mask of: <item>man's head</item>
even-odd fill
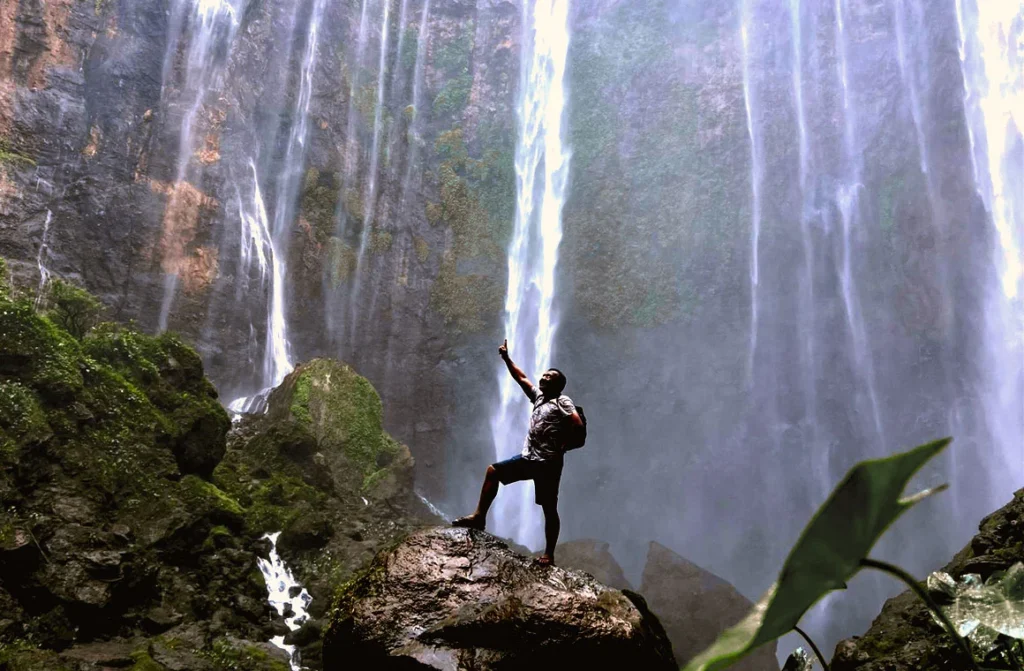
[[[540,390],[547,396],[558,396],[564,389],[567,382],[566,376],[559,369],[553,368],[549,368],[541,377],[539,383]]]

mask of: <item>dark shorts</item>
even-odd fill
[[[563,463],[562,459],[542,461],[526,459],[519,455],[506,460],[493,464],[500,483],[505,485],[516,482],[527,480],[533,480],[535,485],[535,503],[542,506],[557,503],[559,486]]]

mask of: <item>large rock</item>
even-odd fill
[[[919,669],[969,668],[959,648],[934,620],[921,600],[909,590],[887,600],[881,612],[864,635],[842,641],[837,645],[831,666],[834,671],[915,671]],[[992,574],[1024,560],[1024,525],[1019,523],[1024,516],[1024,489],[1017,491],[1010,502],[981,521],[978,534],[941,570],[958,579],[965,573],[975,573],[986,579]]]
[[[595,577],[599,582],[619,590],[628,590],[633,589],[625,576],[624,571],[610,551],[608,542],[589,539],[582,539],[558,544],[556,548],[556,555],[558,563],[561,567],[585,571]]]
[[[612,589],[581,572],[534,566],[532,560],[512,552],[505,543],[483,532],[451,528],[432,528],[415,533],[392,550],[378,555],[367,571],[341,591],[324,640],[324,668],[426,669],[611,668],[676,669],[665,632],[639,595]]]
[[[678,663],[683,664],[711,644],[723,630],[735,624],[746,615],[753,604],[726,581],[696,565],[656,542],[651,542],[642,578],[641,593],[645,595],[652,610],[662,622],[671,641]],[[753,654],[733,666],[736,671],[777,671],[776,646],[772,644],[761,648]]]

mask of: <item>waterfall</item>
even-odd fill
[[[808,442],[812,445],[817,445],[818,421],[817,407],[818,387],[818,373],[816,335],[818,324],[815,286],[816,248],[812,230],[810,175],[810,153],[803,79],[803,25],[800,0],[789,0],[790,28],[792,36],[792,71],[791,81],[797,120],[798,144],[798,182],[800,203],[799,214],[803,266],[799,282],[800,361],[804,411],[809,433]],[[826,450],[817,449],[812,452],[812,473],[814,481],[820,485],[819,493],[823,498],[831,485],[828,470],[828,454]]]
[[[229,52],[239,26],[239,17],[247,0],[176,0],[172,12],[172,32],[165,55],[162,92],[166,93],[173,75],[174,65],[179,43],[186,34],[190,38],[185,60],[181,102],[185,108],[180,122],[176,183],[186,180],[196,141],[193,131],[194,124],[208,92],[216,83],[224,61],[223,52]],[[178,283],[179,268],[174,266],[174,260],[164,260],[164,289],[158,323],[158,332],[166,331]],[[168,200],[168,207],[172,206],[175,197],[173,191]]]
[[[568,0],[537,0],[523,5],[524,34],[517,119],[518,127],[515,166],[517,178],[517,202],[513,236],[508,253],[508,284],[505,305],[505,332],[512,356],[534,381],[548,367],[557,325],[554,312],[555,272],[562,232],[561,214],[564,203],[570,156],[563,137],[563,116],[566,96],[564,82],[569,43]],[[507,459],[520,451],[529,410],[526,398],[502,365],[499,371],[500,405],[490,420],[497,459]],[[542,526],[530,487],[521,486],[505,491],[496,504],[497,532],[532,546],[541,538]]]
[[[835,0],[835,29],[838,75],[842,90],[843,133],[845,157],[848,172],[838,186],[835,199],[840,213],[842,245],[841,251],[840,280],[843,300],[854,357],[854,363],[858,373],[862,375],[875,432],[876,448],[880,450],[884,444],[884,433],[874,378],[872,357],[868,341],[853,270],[853,226],[859,222],[860,193],[864,188],[862,181],[862,148],[858,146],[856,138],[856,122],[850,82],[844,9],[844,0]]]
[[[295,217],[296,203],[303,178],[309,138],[309,112],[313,90],[313,76],[316,67],[321,27],[326,0],[314,0],[306,28],[306,35],[298,77],[298,94],[295,101],[284,158],[276,181],[273,222],[269,222],[255,161],[249,163],[253,183],[251,201],[246,207],[239,195],[241,268],[247,277],[252,261],[252,251],[256,252],[261,282],[267,289],[267,311],[260,384],[263,389],[253,396],[235,399],[227,406],[235,413],[263,412],[269,391],[280,384],[293,369],[287,322],[286,286],[288,277],[286,257]]]
[[[39,248],[37,255],[37,266],[40,277],[35,304],[37,308],[41,305],[44,299],[46,286],[52,274],[46,265],[46,261],[49,251],[50,226],[52,222],[53,214],[48,208],[45,220]]]
[[[263,387],[276,387],[293,368],[290,356],[290,347],[287,335],[286,308],[284,289],[287,273],[285,257],[294,217],[296,197],[303,178],[309,132],[309,113],[321,26],[326,0],[315,0],[310,14],[302,63],[299,75],[299,92],[295,105],[294,121],[290,130],[284,163],[277,184],[274,221],[271,233],[274,253],[272,260],[273,277],[264,352]]]
[[[354,282],[349,299],[349,331],[351,335],[351,341],[354,345],[358,322],[359,298],[361,291],[363,270],[368,243],[373,232],[375,221],[380,144],[385,97],[385,91],[388,33],[390,14],[390,0],[384,0],[383,5],[383,14],[380,32],[380,45],[373,126],[369,168],[367,174],[367,183],[364,194],[361,237],[356,262]]]
[[[759,292],[759,248],[761,228],[761,217],[762,155],[760,138],[755,128],[754,105],[750,67],[750,33],[753,13],[749,3],[744,1],[742,13],[741,38],[743,52],[742,57],[743,88],[748,136],[750,142],[751,186],[752,191],[750,284],[751,292],[750,345],[748,363],[748,378],[753,385],[755,359],[757,348]]]
[[[281,532],[263,535],[263,538],[271,541],[271,548],[268,559],[257,558],[258,567],[263,575],[268,591],[268,600],[280,616],[284,616],[286,625],[290,631],[297,631],[308,618],[307,609],[312,600],[306,589],[301,587],[278,554],[276,544]],[[287,652],[289,657],[291,671],[302,671],[301,661],[295,647],[284,642],[286,636],[276,636],[271,639],[271,643]],[[286,615],[286,608],[290,608],[291,615]]]
[[[984,293],[984,359],[980,395],[992,447],[982,462],[990,478],[989,496],[990,506],[1001,505],[1020,484],[1024,454],[1024,245],[1024,166],[1019,162],[1024,133],[1024,2],[1007,0],[1000,2],[957,0],[961,63],[965,87],[964,102],[972,154],[975,183],[992,227],[991,276]]]
[[[349,211],[351,204],[350,194],[356,189],[360,163],[360,142],[358,124],[360,117],[358,102],[362,83],[361,75],[365,67],[364,58],[370,31],[368,0],[362,0],[361,4],[359,26],[355,42],[356,48],[350,59],[352,65],[349,69],[349,91],[345,138],[345,145],[342,151],[342,181],[338,202],[338,213],[337,236],[346,247],[350,226],[350,219],[355,213]],[[338,310],[327,310],[327,328],[341,344],[345,344],[344,329],[348,325],[349,311],[343,307]],[[343,306],[352,305],[341,300]]]

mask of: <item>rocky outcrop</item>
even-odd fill
[[[147,671],[286,671],[288,656],[265,641],[287,632],[267,602],[267,588],[256,561],[270,552],[265,533],[280,531],[279,550],[313,596],[308,623],[288,638],[302,650],[304,667],[317,670],[322,616],[335,588],[383,547],[431,517],[412,495],[412,461],[407,449],[381,430],[381,401],[369,383],[339,361],[318,360],[299,367],[270,398],[268,416],[242,418],[233,431],[196,352],[171,333],[151,338],[126,325],[101,324],[77,339],[59,326],[61,313],[51,306],[43,314],[30,301],[11,297],[12,289],[0,279],[0,664],[0,668],[33,670],[129,667]]]
[[[217,668],[211,660],[216,649],[261,649],[270,632],[271,613],[256,562],[268,545],[244,533],[245,510],[234,499],[205,478],[224,454],[229,421],[196,353],[175,336],[148,337],[131,328],[105,323],[77,340],[24,300],[11,299],[6,285],[0,291],[0,598],[4,611],[0,632],[0,660],[18,669],[72,668],[156,654],[148,637],[160,636],[168,646],[185,637],[205,664],[180,668]],[[258,652],[267,663],[252,666],[269,671],[283,668],[283,659]]]
[[[961,651],[930,614],[918,597],[908,590],[886,601],[879,615],[865,634],[842,641],[837,646],[830,667],[836,671],[914,671],[943,668],[970,668]],[[1024,490],[1018,490],[1010,502],[981,521],[978,534],[941,570],[956,579],[967,573],[979,574],[984,581],[994,572],[1004,570],[1024,559]]]
[[[743,596],[728,582],[694,564],[662,545],[651,542],[640,590],[663,625],[671,641],[678,662],[681,666],[709,646],[726,629],[734,625],[748,613],[753,604]],[[775,643],[762,647],[733,666],[738,671],[778,671],[778,666]]]
[[[567,568],[584,571],[595,577],[599,582],[619,590],[633,590],[625,575],[622,568],[610,551],[608,543],[591,539],[582,539],[557,544],[555,555],[560,566]]]
[[[544,568],[534,565],[531,559],[514,553],[503,542],[483,532],[451,528],[430,528],[411,535],[396,547],[377,556],[366,571],[340,591],[324,641],[324,669],[344,669],[354,665],[383,669],[410,669],[613,668],[675,669],[671,648],[660,625],[639,595],[607,588],[588,575],[559,568]]]

